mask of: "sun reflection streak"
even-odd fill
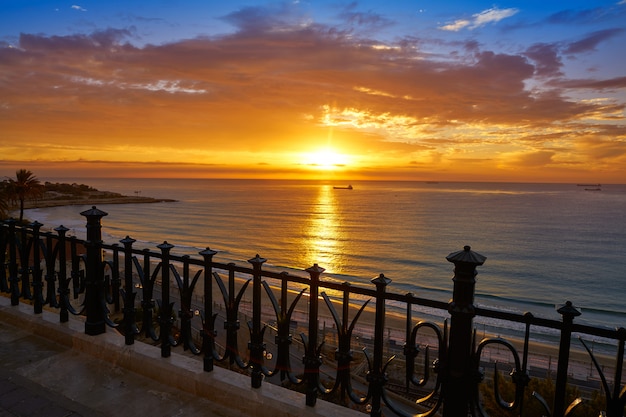
[[[341,273],[341,268],[340,259],[344,250],[344,246],[341,229],[341,222],[338,212],[337,203],[333,192],[333,188],[329,185],[325,185],[320,187],[318,196],[312,208],[307,224],[304,236],[305,244],[306,261],[310,264],[316,263],[325,268],[327,273]]]

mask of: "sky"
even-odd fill
[[[561,182],[626,183],[626,0],[560,1],[373,1],[309,0],[279,1],[87,0],[57,1],[0,0],[0,177],[12,176],[16,169],[30,169],[39,177],[160,177],[367,180]]]

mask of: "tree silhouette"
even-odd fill
[[[15,179],[9,178],[7,188],[9,199],[15,202],[19,201],[20,205],[20,214],[19,221],[22,223],[23,219],[24,203],[26,199],[37,198],[43,194],[43,186],[31,171],[24,169],[16,170],[16,175]]]

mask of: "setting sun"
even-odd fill
[[[326,148],[305,155],[303,159],[306,165],[317,169],[328,170],[334,170],[347,165],[350,161],[349,156],[336,151],[331,148]]]

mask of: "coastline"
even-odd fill
[[[23,209],[35,209],[67,206],[109,204],[137,204],[150,203],[177,202],[178,200],[166,198],[157,198],[140,196],[140,191],[135,191],[135,196],[125,195],[117,192],[107,191],[102,191],[88,185],[73,183],[54,183],[46,181],[45,183],[41,184],[36,195],[23,201]],[[9,212],[19,210],[19,206],[18,201],[11,201],[15,204],[9,205]]]
[[[66,206],[87,205],[112,204],[134,204],[153,203],[176,202],[179,200],[171,199],[144,197],[122,196],[116,196],[114,197],[91,197],[67,199],[42,199],[29,201],[25,202],[24,207],[26,209],[46,208]]]

